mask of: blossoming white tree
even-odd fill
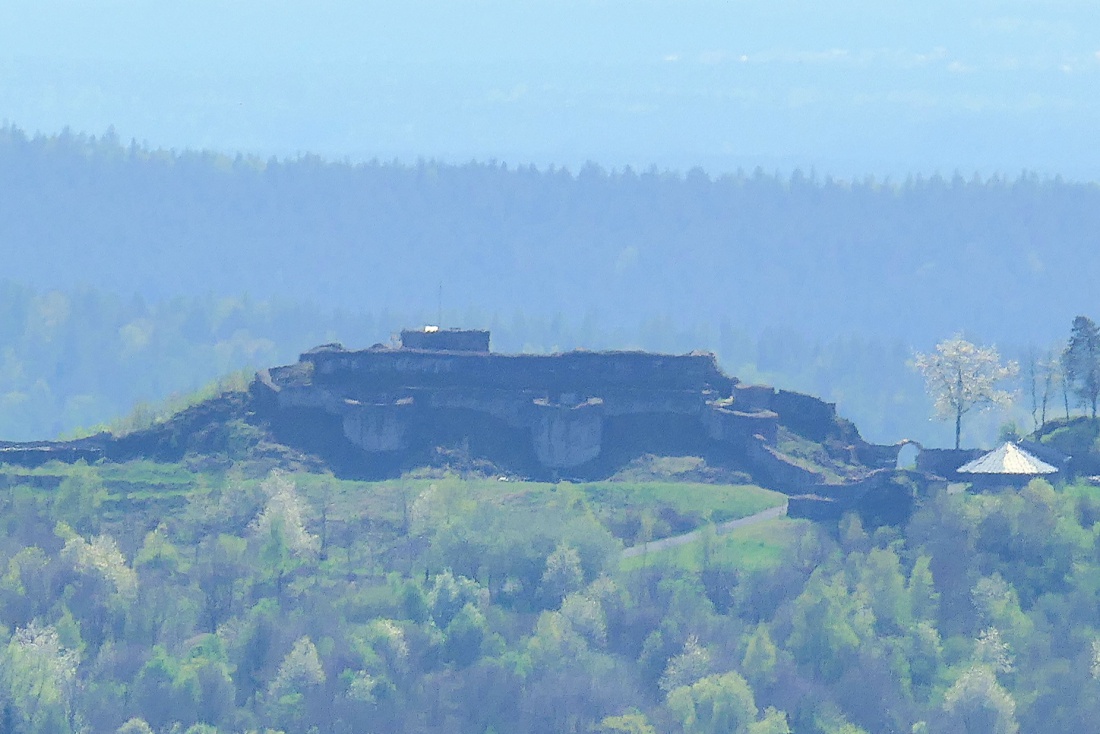
[[[929,394],[933,399],[936,416],[944,420],[955,419],[955,448],[959,449],[962,417],[972,410],[980,410],[1011,404],[1012,394],[998,387],[1000,383],[1015,376],[1019,365],[1011,361],[1002,365],[1000,356],[995,347],[980,347],[956,335],[937,344],[934,353],[916,355],[914,364],[924,377]]]
[[[71,726],[73,722],[72,700],[79,657],[78,651],[65,649],[56,630],[53,626],[40,626],[33,620],[28,626],[16,630],[5,648],[0,650],[0,692],[6,693],[19,723],[18,731],[34,732],[61,731],[66,724]]]
[[[272,471],[260,486],[267,496],[267,501],[262,511],[253,521],[251,527],[258,537],[265,538],[273,534],[281,533],[284,541],[290,552],[296,556],[311,557],[319,550],[319,539],[307,530],[305,520],[306,509],[304,503],[298,494],[296,484],[292,478],[279,471]]]

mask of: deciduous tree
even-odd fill
[[[309,637],[299,638],[281,663],[276,676],[268,687],[268,700],[275,718],[288,729],[305,731],[307,727],[303,723],[310,713],[315,713],[319,703],[316,699],[326,681],[326,677],[317,648]]]
[[[942,419],[955,419],[955,449],[960,448],[961,424],[963,416],[972,410],[981,410],[1011,403],[1011,394],[997,387],[1001,382],[1016,375],[1018,367],[1014,361],[1003,364],[996,348],[978,346],[957,335],[936,345],[935,352],[916,355],[915,366],[924,376],[929,394],[933,398],[936,415]]]
[[[746,734],[755,722],[758,712],[752,691],[745,679],[735,672],[706,677],[689,686],[678,687],[668,694],[668,707],[680,721],[686,734]]]
[[[967,734],[1015,734],[1020,730],[1015,717],[1015,702],[1011,696],[998,682],[992,670],[984,665],[977,665],[965,670],[945,695],[943,707],[946,717],[947,730]]]
[[[72,699],[79,657],[77,651],[65,649],[55,628],[51,626],[40,626],[33,622],[26,627],[17,630],[0,656],[0,681],[13,708],[13,717],[21,732],[67,732],[73,729]]]

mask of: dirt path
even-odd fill
[[[702,528],[684,534],[653,541],[625,549],[623,553],[623,559],[638,556],[644,553],[656,552],[695,541],[702,535]],[[715,530],[718,535],[726,534],[736,529],[752,525],[767,520],[785,516],[787,512],[787,504],[785,500],[782,505],[768,509],[750,516],[724,522],[715,526]]]

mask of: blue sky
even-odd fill
[[[1024,169],[1100,181],[1100,153],[1094,142],[1100,121],[1100,16],[1091,2],[1051,0],[1020,2],[710,2],[703,0],[461,0],[384,3],[338,0],[312,2],[80,0],[6,0],[0,7],[0,118],[31,131],[55,132],[65,126],[95,134],[113,125],[121,136],[165,147],[202,147],[280,156],[312,151],[333,158],[470,159],[576,166],[589,159],[608,167],[702,167],[714,173],[741,167],[798,168],[844,176],[970,171],[1013,175]]]

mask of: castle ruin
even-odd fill
[[[302,354],[297,364],[260,371],[251,389],[257,412],[281,440],[342,462],[350,461],[383,473],[402,465],[413,465],[434,447],[456,445],[521,475],[542,478],[593,478],[606,476],[643,454],[703,456],[711,463],[744,469],[787,484],[794,481],[810,484],[822,479],[774,451],[781,426],[816,442],[827,442],[854,464],[877,468],[889,465],[897,451],[865,443],[851,424],[837,417],[834,405],[806,395],[743,383],[722,373],[712,353],[672,355],[632,351],[595,352],[580,350],[551,355],[491,353],[488,331],[428,329],[403,331],[399,344],[351,351],[337,344],[321,346]]]

